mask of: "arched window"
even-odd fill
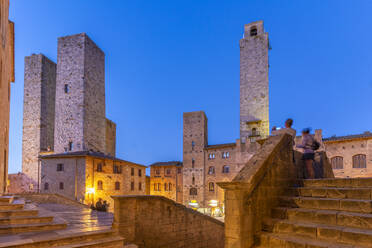
[[[115,182],[115,190],[120,190],[120,182]]]
[[[222,171],[222,173],[229,173],[229,171],[230,167],[228,165],[224,165]]]
[[[100,179],[97,183],[97,190],[103,190],[103,183]]]
[[[353,161],[353,168],[366,168],[366,155],[362,154],[356,154],[358,155],[354,155],[352,159]]]
[[[333,169],[343,169],[343,157],[339,156],[334,156],[336,157],[331,158],[331,164]]]
[[[102,163],[98,163],[97,168],[97,172],[102,172]]]
[[[45,183],[44,186],[44,190],[49,190],[49,183]]]
[[[215,167],[214,166],[210,166],[208,170],[208,174],[211,175],[215,174]]]
[[[169,183],[168,190],[171,191],[172,191],[172,185],[173,184]]]
[[[164,183],[164,191],[167,191],[167,183]]]
[[[192,195],[197,195],[197,189],[195,188],[190,188],[189,194]]]
[[[195,182],[195,177],[193,175],[192,179],[192,183],[194,186]]]
[[[256,36],[257,34],[257,29],[254,25],[252,28],[251,26],[250,32],[250,36]]]
[[[210,192],[214,192],[214,182],[210,182],[209,185],[209,190]]]

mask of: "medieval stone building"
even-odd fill
[[[0,132],[1,136],[0,143],[0,195],[6,191],[8,171],[8,165],[9,131],[9,122],[10,100],[10,91],[11,87],[10,83],[14,81],[14,23],[8,20],[9,10],[9,0],[0,0],[0,33],[1,37],[0,52],[0,123]]]
[[[110,195],[125,194],[145,194],[146,187],[145,166],[116,158],[116,124],[105,117],[105,53],[84,33],[64,37],[58,38],[58,49],[57,64],[41,54],[34,54],[25,58],[24,115],[23,124],[23,162],[22,167],[24,174],[28,176],[33,184],[28,187],[40,192],[62,194],[72,199],[85,203],[93,203],[100,198],[112,202]]]

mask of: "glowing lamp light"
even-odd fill
[[[216,200],[210,200],[209,205],[209,206],[213,207],[217,207],[218,205],[218,201]]]
[[[198,207],[198,202],[197,204],[196,200],[191,200],[189,203],[190,206],[194,207]]]
[[[95,189],[93,188],[87,188],[86,190],[88,194],[94,194],[95,193]]]

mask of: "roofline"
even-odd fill
[[[226,143],[224,144],[209,145],[204,148],[207,150],[219,148],[230,147],[236,146],[236,143]]]
[[[323,143],[334,143],[346,141],[361,140],[372,139],[372,136],[356,137],[350,137],[348,138],[344,136],[340,136],[342,137],[337,137],[331,138],[333,137],[328,138],[324,138],[323,141]]]

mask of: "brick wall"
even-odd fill
[[[183,186],[182,181],[183,177],[182,170],[182,166],[173,165],[171,166],[151,166],[150,173],[151,177],[150,182],[150,195],[157,195],[166,197],[179,203],[183,203],[182,198],[183,192]],[[169,172],[169,174],[166,173]]]
[[[106,142],[105,146],[106,146],[105,150],[106,154],[108,154],[114,157],[116,156],[116,124],[112,121],[106,118]]]
[[[175,248],[179,247],[208,248],[220,248],[224,247],[224,224],[217,220],[193,210],[189,209],[184,206],[162,196],[135,196],[131,197],[121,196],[113,197],[115,201],[114,212],[114,219],[113,228],[117,230],[122,236],[126,238],[126,242],[134,243],[140,247],[153,248]]]

